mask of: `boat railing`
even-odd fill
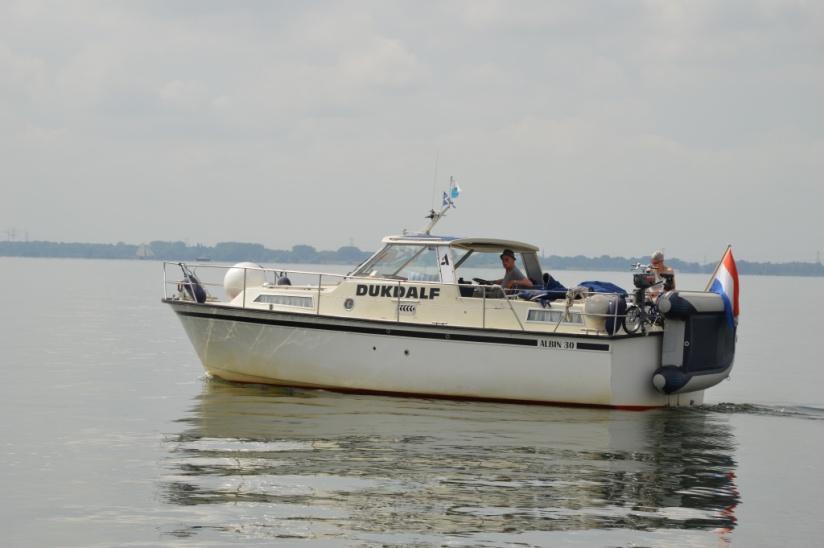
[[[163,300],[179,300],[195,301],[191,285],[198,284],[205,290],[205,302],[228,302],[232,300],[225,292],[223,277],[214,280],[218,272],[223,276],[230,270],[242,271],[242,282],[237,294],[241,296],[240,308],[247,308],[246,290],[258,284],[263,278],[262,286],[267,288],[284,287],[312,292],[314,297],[313,312],[319,316],[321,312],[321,302],[324,288],[334,287],[349,279],[365,280],[376,282],[397,284],[399,288],[405,283],[411,282],[424,285],[454,285],[460,288],[472,288],[474,298],[480,292],[481,308],[480,327],[486,328],[488,311],[492,309],[490,303],[505,303],[519,329],[524,332],[529,330],[514,303],[524,299],[516,292],[511,292],[496,284],[482,285],[437,282],[425,280],[411,280],[388,277],[373,277],[353,276],[349,273],[345,274],[257,266],[191,263],[163,261]],[[619,294],[586,291],[581,288],[574,288],[567,291],[562,301],[554,303],[548,300],[540,301],[542,308],[562,312],[554,327],[554,333],[565,320],[570,321],[575,314],[607,320],[611,318],[616,326],[624,318],[616,305],[610,312],[580,311],[572,312],[573,305],[595,295],[600,295],[609,298],[618,298],[624,296]],[[394,294],[396,303],[395,322],[401,322],[402,293],[399,289]],[[181,271],[180,276],[170,276],[169,268]],[[582,326],[583,331],[601,331]],[[170,296],[170,286],[176,288]]]
[[[195,281],[205,289],[207,294],[207,302],[231,301],[230,296],[225,293],[223,277],[218,280],[214,280],[215,272],[224,277],[229,270],[242,271],[242,283],[237,289],[242,300],[241,307],[246,308],[246,290],[254,285],[251,280],[260,281],[263,277],[262,286],[269,288],[281,286],[317,291],[316,313],[319,313],[320,296],[326,279],[326,287],[339,284],[343,280],[353,278],[348,274],[297,270],[256,266],[248,266],[176,262],[163,261],[163,293],[165,301],[170,299],[169,288],[173,286],[176,290],[173,295],[184,300],[194,300],[183,291],[185,287],[194,284],[184,272],[181,279],[170,280],[168,269],[187,269],[194,275]],[[327,283],[336,278],[336,283]],[[260,273],[260,275],[254,275],[249,273]]]

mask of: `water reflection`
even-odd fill
[[[240,533],[247,538],[340,538],[390,542],[426,541],[425,535],[452,535],[477,541],[488,533],[609,529],[731,531],[736,524],[735,508],[739,498],[735,483],[734,439],[727,415],[697,410],[634,412],[345,395],[208,381],[188,416],[181,419],[184,431],[168,440],[167,474],[162,483],[162,497],[171,504],[206,509],[189,515],[182,525],[165,533],[184,536],[210,531]]]

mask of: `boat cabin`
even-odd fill
[[[383,247],[349,274],[354,277],[365,277],[409,281],[418,281],[451,284],[459,283],[462,285],[471,283],[463,280],[460,269],[473,255],[494,254],[496,259],[504,249],[511,249],[518,257],[518,268],[537,286],[541,285],[542,273],[537,254],[539,248],[526,243],[510,240],[483,238],[459,238],[426,234],[407,234],[399,236],[389,236],[383,239]],[[479,266],[485,268],[501,267],[497,262],[483,261]]]

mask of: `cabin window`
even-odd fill
[[[313,297],[288,295],[268,294],[261,294],[253,301],[258,303],[273,304],[309,308],[313,308]]]
[[[440,280],[440,270],[438,261],[437,248],[433,246],[426,246],[407,263],[398,273],[399,276],[411,281],[429,281],[436,282]]]
[[[528,311],[527,321],[557,323],[561,320],[564,323],[568,323],[583,324],[583,316],[579,313],[571,312],[569,320],[564,319],[565,313],[560,310],[549,310],[543,309],[541,310],[536,309]]]

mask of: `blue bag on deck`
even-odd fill
[[[589,291],[599,293],[610,293],[617,294],[623,297],[627,297],[627,292],[620,287],[610,282],[598,281],[585,281],[578,284],[578,286],[587,288]]]
[[[523,290],[518,293],[519,298],[530,300],[538,300],[543,303],[559,299],[565,298],[566,294],[567,288],[547,273],[544,273],[544,280],[543,289],[537,289]]]

